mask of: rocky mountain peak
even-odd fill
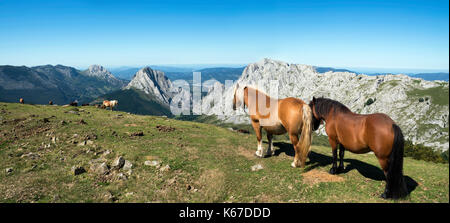
[[[89,72],[94,74],[97,73],[109,73],[109,71],[107,69],[100,65],[96,65],[96,64],[94,65],[90,65],[88,69]]]
[[[121,87],[125,85],[126,83],[123,81],[118,79],[110,72],[104,67],[100,65],[90,65],[87,70],[86,69],[83,73],[88,76],[99,78],[107,81],[115,86]]]
[[[164,72],[156,70],[154,70],[149,67],[144,67],[137,72],[134,76],[130,83],[124,88],[126,89],[135,88],[143,91],[147,94],[152,94],[156,96],[161,102],[168,104],[170,99],[174,94],[169,90],[172,88],[172,84],[170,80],[165,76]]]
[[[102,78],[109,78],[116,79],[107,69],[100,65],[90,65],[86,72],[86,74],[90,76],[94,76]]]

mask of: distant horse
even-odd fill
[[[19,101],[21,104],[24,104],[24,99],[22,98],[20,98]]]
[[[385,114],[380,113],[363,115],[351,112],[347,107],[339,102],[325,98],[313,98],[309,105],[312,109],[313,113],[314,130],[317,130],[322,120],[326,123],[325,129],[332,149],[333,157],[333,163],[329,173],[336,174],[344,170],[343,159],[345,150],[359,154],[371,151],[375,154],[386,177],[386,185],[385,190],[381,197],[386,198],[401,198],[407,196],[407,190],[403,174],[403,164],[404,138],[401,130],[390,117]],[[337,168],[337,149],[339,145],[340,162]]]
[[[49,105],[53,105],[53,101],[49,101]]]
[[[118,101],[117,100],[113,100],[109,101],[108,100],[104,100],[103,103],[102,107],[103,105],[105,109],[108,107],[112,108],[111,109],[112,111],[114,107],[118,105]]]
[[[293,167],[304,167],[310,149],[312,137],[312,129],[311,125],[312,119],[312,112],[308,104],[297,98],[274,99],[256,89],[246,86],[241,89],[238,84],[234,90],[233,107],[235,111],[237,106],[242,106],[242,99],[245,107],[246,105],[250,112],[251,123],[256,133],[258,145],[255,155],[259,157],[264,157],[262,145],[262,128],[267,132],[267,138],[269,142],[269,146],[265,155],[270,156],[273,152],[272,150],[273,146],[272,141],[273,135],[279,135],[288,133],[293,146],[295,150],[295,155],[294,160],[291,165]],[[259,102],[263,102],[264,99],[266,103],[266,109],[260,106]],[[265,109],[269,112],[261,112]]]
[[[78,102],[76,101],[72,102],[68,105],[73,106],[78,106]]]

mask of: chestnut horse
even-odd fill
[[[272,141],[273,135],[279,135],[288,133],[293,146],[295,150],[295,155],[294,160],[291,165],[293,167],[304,167],[310,149],[312,137],[312,129],[311,125],[312,119],[312,112],[308,104],[299,99],[290,97],[283,99],[274,99],[270,97],[258,90],[247,86],[240,88],[238,84],[234,90],[233,107],[236,111],[236,107],[242,105],[242,99],[244,106],[248,107],[250,114],[251,123],[256,133],[258,144],[257,150],[254,154],[258,157],[270,156],[273,152],[273,146]],[[263,154],[262,141],[262,128],[266,131],[269,144],[266,154]],[[265,99],[265,106],[261,105],[260,102],[264,103]]]
[[[114,107],[118,105],[118,101],[117,100],[113,100],[109,101],[108,100],[104,100],[103,103],[102,108],[104,105],[105,110],[108,106],[109,107],[111,108],[111,112],[112,111]]]
[[[330,171],[331,174],[336,174],[344,170],[343,159],[345,150],[359,154],[371,151],[375,154],[386,177],[386,185],[385,190],[381,197],[386,198],[392,198],[396,199],[405,197],[407,194],[407,190],[403,175],[403,164],[404,138],[401,130],[390,117],[385,114],[379,113],[363,115],[354,113],[344,105],[339,102],[325,98],[313,98],[309,105],[312,109],[313,113],[314,130],[316,131],[322,120],[326,123],[325,129],[328,136],[333,155],[333,162]],[[339,156],[340,160],[339,167],[337,167],[337,147],[339,147]]]

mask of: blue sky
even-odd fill
[[[0,0],[0,64],[24,65],[59,64],[81,67],[96,63],[111,67],[118,66],[138,66],[150,64],[245,64],[258,61],[265,57],[293,63],[352,68],[390,68],[448,70],[449,64],[449,1],[432,0],[428,1],[263,1],[177,1],[173,0],[155,1],[50,1]]]

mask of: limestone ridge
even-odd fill
[[[84,73],[85,75],[93,77],[97,77],[97,78],[105,80],[112,84],[117,85],[124,85],[124,83],[123,81],[118,79],[104,67],[100,65],[90,65],[86,71]]]
[[[144,67],[137,72],[134,76],[130,83],[124,88],[126,89],[135,88],[143,91],[147,94],[153,94],[157,99],[166,104],[169,104],[171,100],[175,93],[171,91],[173,85],[169,79],[165,75],[163,71],[153,70],[149,67]]]
[[[388,75],[370,76],[348,72],[334,72],[318,73],[313,66],[297,64],[290,64],[280,61],[265,59],[258,62],[250,64],[246,67],[237,82],[241,86],[248,84],[256,86],[260,80],[264,81],[263,90],[269,92],[269,80],[278,80],[278,98],[293,97],[300,98],[308,103],[314,97],[324,96],[339,101],[348,107],[354,112],[363,114],[374,113],[386,113],[401,127],[405,137],[415,143],[421,143],[444,151],[448,149],[449,131],[448,97],[443,99],[439,95],[448,94],[448,82],[440,81],[426,81],[422,79],[409,77],[405,75]],[[242,109],[235,112],[231,106],[216,105],[214,101],[220,101],[231,102],[233,98],[233,90],[235,85],[227,89],[219,83],[202,100],[202,111],[208,115],[216,115],[225,122],[242,123],[249,123],[248,115]],[[224,90],[222,98],[218,98],[222,94],[217,94],[216,90]],[[370,105],[366,103],[370,98],[376,101]],[[325,134],[323,126],[320,133]]]

